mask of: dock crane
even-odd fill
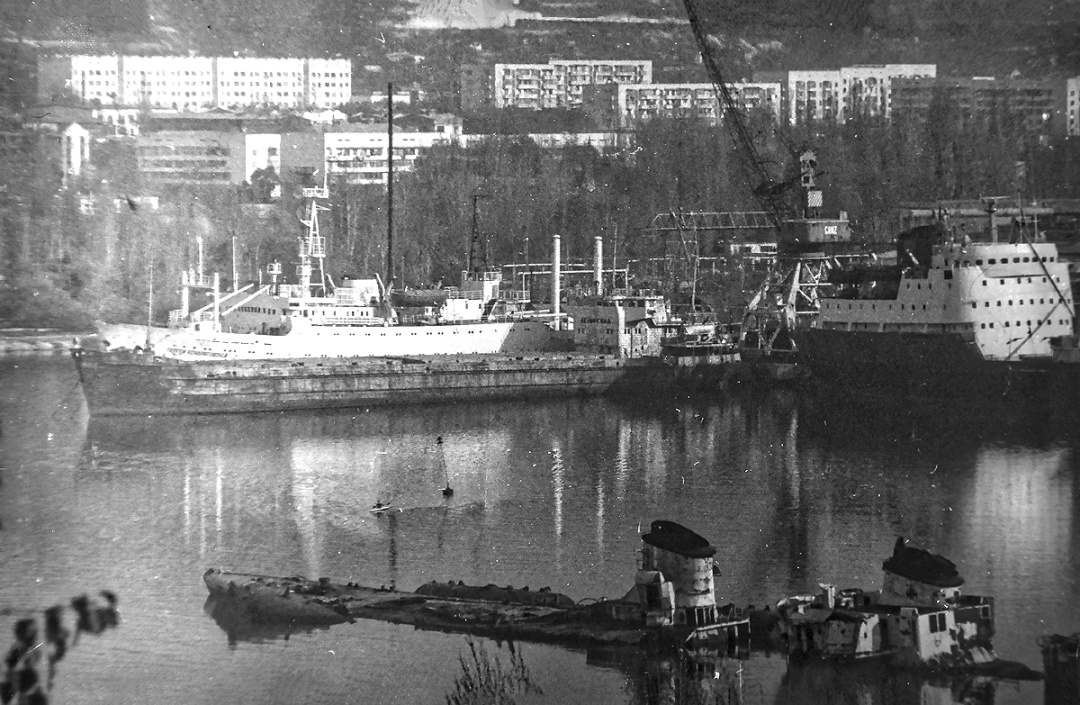
[[[747,307],[740,342],[740,351],[745,361],[769,363],[761,368],[770,375],[792,374],[797,352],[789,330],[810,323],[818,313],[820,291],[828,285],[828,273],[849,250],[850,229],[845,212],[835,219],[821,218],[822,192],[816,189],[817,154],[807,146],[794,151],[799,160],[797,173],[786,178],[773,178],[752,135],[744,114],[725,78],[698,9],[698,0],[682,0],[690,25],[721,109],[723,123],[731,136],[742,168],[753,193],[777,235],[777,256],[764,281]],[[797,185],[802,189],[800,208],[794,207],[791,192]]]

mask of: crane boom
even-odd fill
[[[719,64],[709,46],[709,39],[697,10],[696,0],[682,0],[705,67],[708,73],[723,114],[722,120],[731,135],[743,166],[751,181],[751,188],[775,228],[780,231],[782,222],[788,214],[783,198],[784,184],[773,179],[768,172],[749,130],[744,116],[724,78]]]

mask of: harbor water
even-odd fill
[[[8,647],[14,621],[82,593],[110,589],[118,595],[123,624],[99,636],[83,637],[58,666],[53,697],[66,705],[97,703],[443,703],[470,648],[465,636],[364,620],[289,634],[228,623],[209,613],[202,573],[210,567],[278,575],[303,575],[411,591],[430,580],[545,588],[580,599],[623,596],[633,584],[640,535],[654,519],[676,520],[710,540],[717,547],[719,603],[766,605],[784,596],[817,591],[820,583],[872,589],[881,585],[881,566],[899,535],[953,560],[966,580],[964,592],[995,597],[997,655],[1041,670],[1039,636],[1080,631],[1080,544],[1074,518],[1080,515],[1080,437],[1074,424],[1039,418],[971,418],[926,407],[887,417],[818,403],[793,389],[733,389],[710,398],[626,401],[590,398],[193,417],[89,418],[69,358],[0,358],[0,630]],[[778,654],[755,653],[739,664],[738,703],[1043,703],[1043,683],[921,677],[887,669],[795,669]],[[626,652],[515,643],[541,692],[522,695],[518,702],[634,703],[647,701],[640,658]],[[479,640],[489,655],[510,662],[510,644]],[[402,511],[376,517],[367,510],[377,500],[391,501]],[[440,492],[448,478],[455,491],[448,500]]]

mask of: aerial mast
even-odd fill
[[[388,200],[387,219],[388,236],[387,241],[387,286],[392,286],[394,279],[393,250],[393,153],[393,84],[388,82],[387,87],[388,117],[387,200]]]

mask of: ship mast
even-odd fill
[[[325,238],[320,235],[318,220],[318,210],[329,210],[317,204],[317,199],[328,199],[328,189],[326,185],[326,176],[324,172],[324,184],[320,187],[306,187],[301,190],[301,196],[307,200],[307,219],[300,218],[301,222],[307,229],[303,236],[299,238],[299,264],[297,268],[301,293],[301,304],[312,295],[312,287],[319,286],[324,296],[327,290],[324,266],[325,252]],[[312,284],[312,276],[316,266],[318,271],[318,283]],[[311,260],[315,261],[314,267]]]

